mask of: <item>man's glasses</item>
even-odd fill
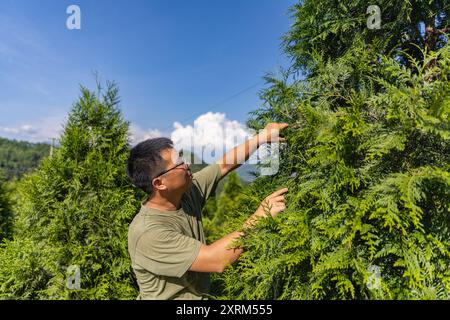
[[[163,171],[153,178],[152,180],[161,176],[162,175],[183,165],[185,166],[185,169],[189,169],[189,164],[186,160],[185,158],[179,158],[178,163],[173,167],[169,169]]]

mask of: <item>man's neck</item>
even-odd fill
[[[180,209],[181,207],[181,199],[182,195],[178,196],[174,196],[169,198],[164,197],[159,194],[154,194],[150,195],[147,201],[144,205],[144,206],[149,208],[153,208],[164,211],[175,211]]]

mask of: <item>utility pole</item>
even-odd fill
[[[53,150],[54,146],[55,138],[51,138],[52,142],[50,148],[50,152],[49,156],[52,157],[53,155]]]

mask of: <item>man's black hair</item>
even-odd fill
[[[144,140],[131,149],[127,165],[127,173],[133,184],[141,189],[148,194],[150,194],[152,190],[152,178],[165,170],[164,160],[161,156],[161,151],[166,149],[173,148],[173,143],[171,139],[163,137]]]

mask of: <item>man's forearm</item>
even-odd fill
[[[233,264],[240,256],[243,252],[243,248],[232,248],[233,242],[239,238],[242,235],[241,232],[236,231],[229,234],[216,241],[210,245],[210,249],[213,251],[216,258],[218,262],[219,268],[218,272],[221,272],[229,265]]]
[[[209,246],[212,251],[217,258],[219,266],[219,271],[221,272],[228,266],[234,263],[240,256],[244,250],[242,247],[235,247],[234,243],[237,239],[243,235],[243,232],[235,231],[221,238],[213,243]],[[256,221],[259,218],[257,213],[255,213],[244,223],[243,228],[244,230],[252,226]]]
[[[251,154],[256,151],[261,144],[265,143],[264,139],[263,139],[259,133],[250,139],[238,146],[234,147],[231,151],[227,152],[217,163],[221,165],[223,169],[227,172],[229,172],[237,168],[248,160]]]
[[[251,228],[259,219],[268,215],[274,216],[285,209],[285,202],[284,195],[288,190],[286,187],[273,193],[264,199],[260,206],[255,212],[243,225],[243,231],[236,231],[229,234],[209,245],[202,244],[198,255],[196,259],[189,269],[190,271],[201,272],[223,272],[226,267],[234,263],[240,256],[244,250],[242,247],[236,246],[235,242],[240,237],[241,237],[247,228]]]

